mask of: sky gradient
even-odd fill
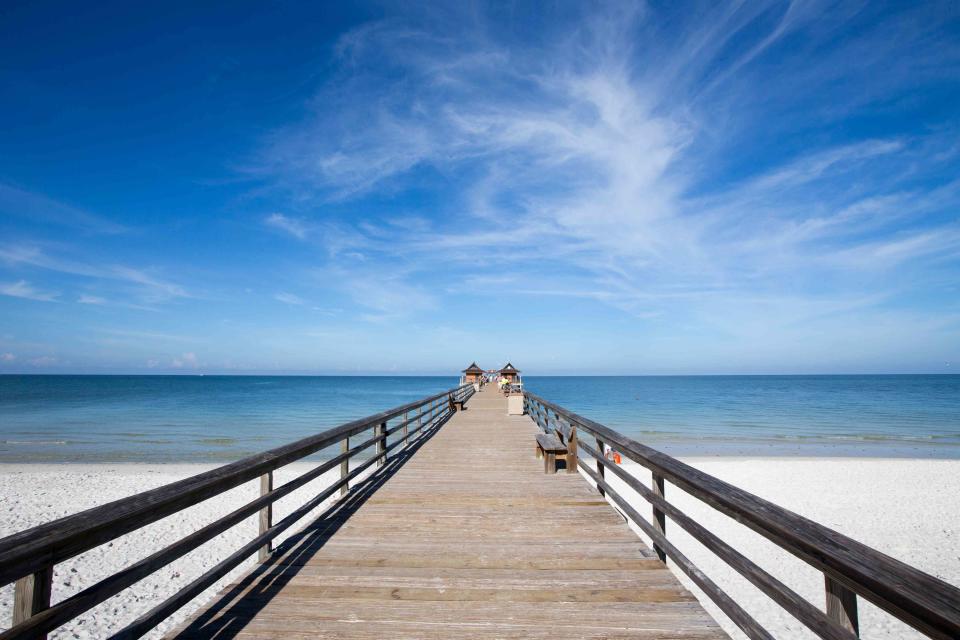
[[[381,3],[329,6],[335,3],[168,3],[155,10],[138,3],[5,3],[0,18],[0,373],[454,373],[474,360],[489,368],[511,360],[528,374],[614,374],[960,372],[960,4],[952,3],[761,2],[741,3],[431,3],[428,11]]]

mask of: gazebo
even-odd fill
[[[472,364],[462,371],[463,377],[462,375],[463,384],[480,382],[482,377],[485,373],[483,369],[478,366],[474,361]]]
[[[500,369],[498,373],[510,383],[515,383],[519,382],[519,377],[520,371],[513,366],[509,361],[504,367]]]

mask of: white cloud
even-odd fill
[[[902,88],[909,79],[843,72],[844,51],[871,46],[894,62],[934,46],[929,34],[905,25],[895,40],[866,29],[851,42],[837,43],[830,35],[856,12],[832,11],[828,25],[815,7],[760,2],[704,9],[702,19],[677,24],[677,36],[667,42],[649,11],[597,11],[578,28],[534,46],[491,36],[472,12],[442,17],[430,32],[394,20],[368,25],[343,37],[338,51],[351,74],[320,92],[316,116],[275,135],[258,169],[306,200],[339,201],[403,189],[408,178],[418,185],[424,167],[443,175],[444,188],[459,193],[431,226],[406,229],[390,220],[337,229],[342,239],[329,253],[341,259],[354,250],[370,260],[358,274],[352,267],[327,270],[372,318],[388,317],[398,309],[428,310],[437,304],[424,279],[471,277],[479,255],[489,264],[505,265],[496,275],[520,283],[513,291],[594,299],[642,318],[698,318],[712,323],[718,315],[796,300],[784,307],[805,318],[804,307],[825,316],[836,312],[823,299],[848,300],[862,310],[891,301],[899,293],[891,269],[920,282],[931,260],[959,256],[956,231],[941,215],[960,202],[955,190],[908,183],[923,163],[944,162],[942,136],[837,140],[825,135],[788,152],[778,148],[746,168],[738,164],[742,139],[760,126],[811,125],[782,104],[772,100],[782,94],[802,105],[809,96],[822,95],[819,78],[828,76],[845,89],[833,93],[836,103],[856,104],[865,82]],[[488,278],[475,280],[470,292],[502,295],[504,286]],[[818,112],[816,126],[829,127],[833,116]],[[764,56],[775,49],[780,61],[774,69]],[[379,74],[382,59],[394,61],[389,74]],[[816,48],[822,65],[802,52]]]
[[[286,216],[280,213],[273,213],[265,219],[266,224],[281,230],[301,240],[306,239],[308,231],[303,221]]]
[[[175,358],[171,361],[171,367],[179,369],[182,368],[187,368],[194,369],[199,368],[200,364],[196,355],[192,352],[182,353],[181,357]]]
[[[7,245],[0,247],[0,260],[11,265],[29,266],[41,269],[83,277],[125,283],[134,286],[140,299],[148,303],[164,302],[173,298],[188,298],[193,296],[181,286],[165,280],[147,271],[122,265],[100,265],[52,257],[37,247],[31,247]]]
[[[281,292],[274,295],[274,299],[280,302],[291,305],[301,305],[305,304],[305,300],[293,294],[284,292]]]
[[[84,230],[97,233],[114,234],[126,232],[127,228],[105,218],[38,193],[34,193],[5,183],[0,183],[0,212],[34,221],[43,221],[80,228]]]
[[[15,354],[7,352],[7,353],[0,354],[0,361],[5,362],[13,362],[17,360],[17,356]]]
[[[107,304],[106,299],[98,296],[85,294],[81,294],[76,301],[80,304],[98,305],[102,305]]]
[[[8,296],[34,300],[41,301],[55,301],[59,294],[54,292],[41,291],[33,287],[26,280],[18,280],[20,281],[9,283],[0,283],[0,294]]]
[[[51,356],[42,356],[40,357],[34,358],[28,361],[28,363],[34,366],[39,367],[44,367],[52,365],[58,363],[58,358]]]

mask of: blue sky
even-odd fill
[[[527,372],[613,374],[879,372],[954,372],[960,365],[960,13],[954,2],[898,3],[756,2],[741,3],[431,3],[421,10],[392,4],[276,3],[167,3],[156,9],[140,3],[5,3],[0,18],[0,372],[453,373],[473,360],[492,368],[509,359]]]

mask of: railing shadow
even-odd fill
[[[234,638],[299,572],[308,562],[369,498],[393,476],[425,443],[431,439],[454,414],[450,413],[408,447],[399,451],[381,467],[352,487],[349,494],[331,506],[300,531],[283,542],[266,561],[256,567],[173,638],[214,638],[221,639]]]

